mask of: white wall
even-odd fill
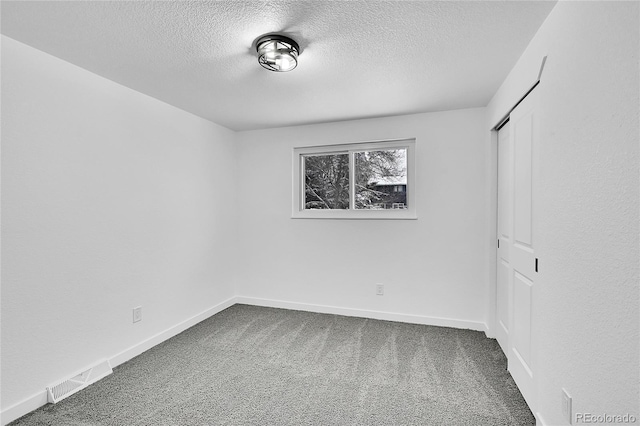
[[[424,114],[244,132],[238,134],[238,189],[241,196],[238,206],[240,257],[237,280],[237,294],[262,304],[278,301],[275,305],[356,314],[391,313],[382,317],[484,329],[487,299],[486,234],[486,199],[484,191],[488,174],[482,140],[484,132],[484,108],[448,112]],[[292,148],[296,147],[416,137],[417,203],[418,220],[347,220],[291,219],[292,195]],[[385,296],[375,296],[375,286],[377,282],[385,284]]]
[[[540,259],[533,323],[538,332],[538,412],[548,425],[565,425],[561,411],[561,387],[567,389],[573,399],[574,413],[615,414],[631,413],[639,419],[639,257],[639,125],[639,4],[635,2],[559,2],[488,107],[487,131],[526,90],[536,78],[542,56],[549,55],[539,88],[541,100],[540,127],[540,190],[537,255]]]
[[[3,411],[26,398],[33,404],[41,400],[45,386],[103,358],[110,358],[140,343],[213,307],[234,295],[233,271],[231,267],[234,227],[233,208],[228,205],[235,198],[235,189],[228,183],[234,167],[235,133],[2,36],[2,407]],[[143,305],[143,322],[132,325],[132,307]],[[119,362],[137,351],[132,350],[113,358]]]

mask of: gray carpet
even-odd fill
[[[493,425],[535,425],[535,420],[505,367],[506,360],[497,343],[480,332],[241,305],[235,305],[114,369],[113,374],[55,405],[49,404],[15,421],[12,425],[181,425]]]

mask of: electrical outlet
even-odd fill
[[[563,387],[562,392],[562,411],[563,417],[567,420],[569,424],[572,424],[572,399],[566,390]]]
[[[142,307],[140,306],[133,309],[133,323],[135,323],[141,321],[142,321]]]
[[[382,296],[383,294],[384,296],[384,284],[379,283],[377,284],[376,285],[376,295]]]

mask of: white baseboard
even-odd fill
[[[485,328],[484,331],[487,338],[496,339],[496,336],[495,329],[494,329],[488,325],[489,324],[484,323]]]
[[[535,412],[534,416],[536,420],[536,426],[547,426],[547,424],[544,420],[539,412]]]
[[[235,296],[224,301],[196,315],[149,338],[111,357],[109,361],[113,368],[137,356],[151,348],[169,339],[202,321],[235,304]],[[46,389],[42,391],[11,406],[0,412],[0,425],[3,426],[48,403]]]
[[[43,390],[7,408],[0,413],[0,424],[3,426],[21,417],[26,414],[39,408],[48,403],[46,389]]]
[[[242,296],[236,296],[236,303],[259,306],[279,308],[311,312],[332,314],[355,317],[401,322],[416,324],[449,327],[461,329],[466,329],[487,332],[488,328],[484,322],[479,322],[463,320],[417,315],[404,314],[389,312],[356,309],[322,305],[257,298]]]
[[[224,301],[192,317],[153,336],[109,358],[110,363],[113,368],[135,357],[157,345],[182,332],[202,321],[235,304],[235,296]]]

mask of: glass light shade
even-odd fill
[[[293,70],[297,65],[297,60],[299,52],[299,46],[295,41],[287,37],[274,34],[261,37],[257,42],[256,47],[258,54],[258,61],[262,67],[275,72],[284,72]]]

